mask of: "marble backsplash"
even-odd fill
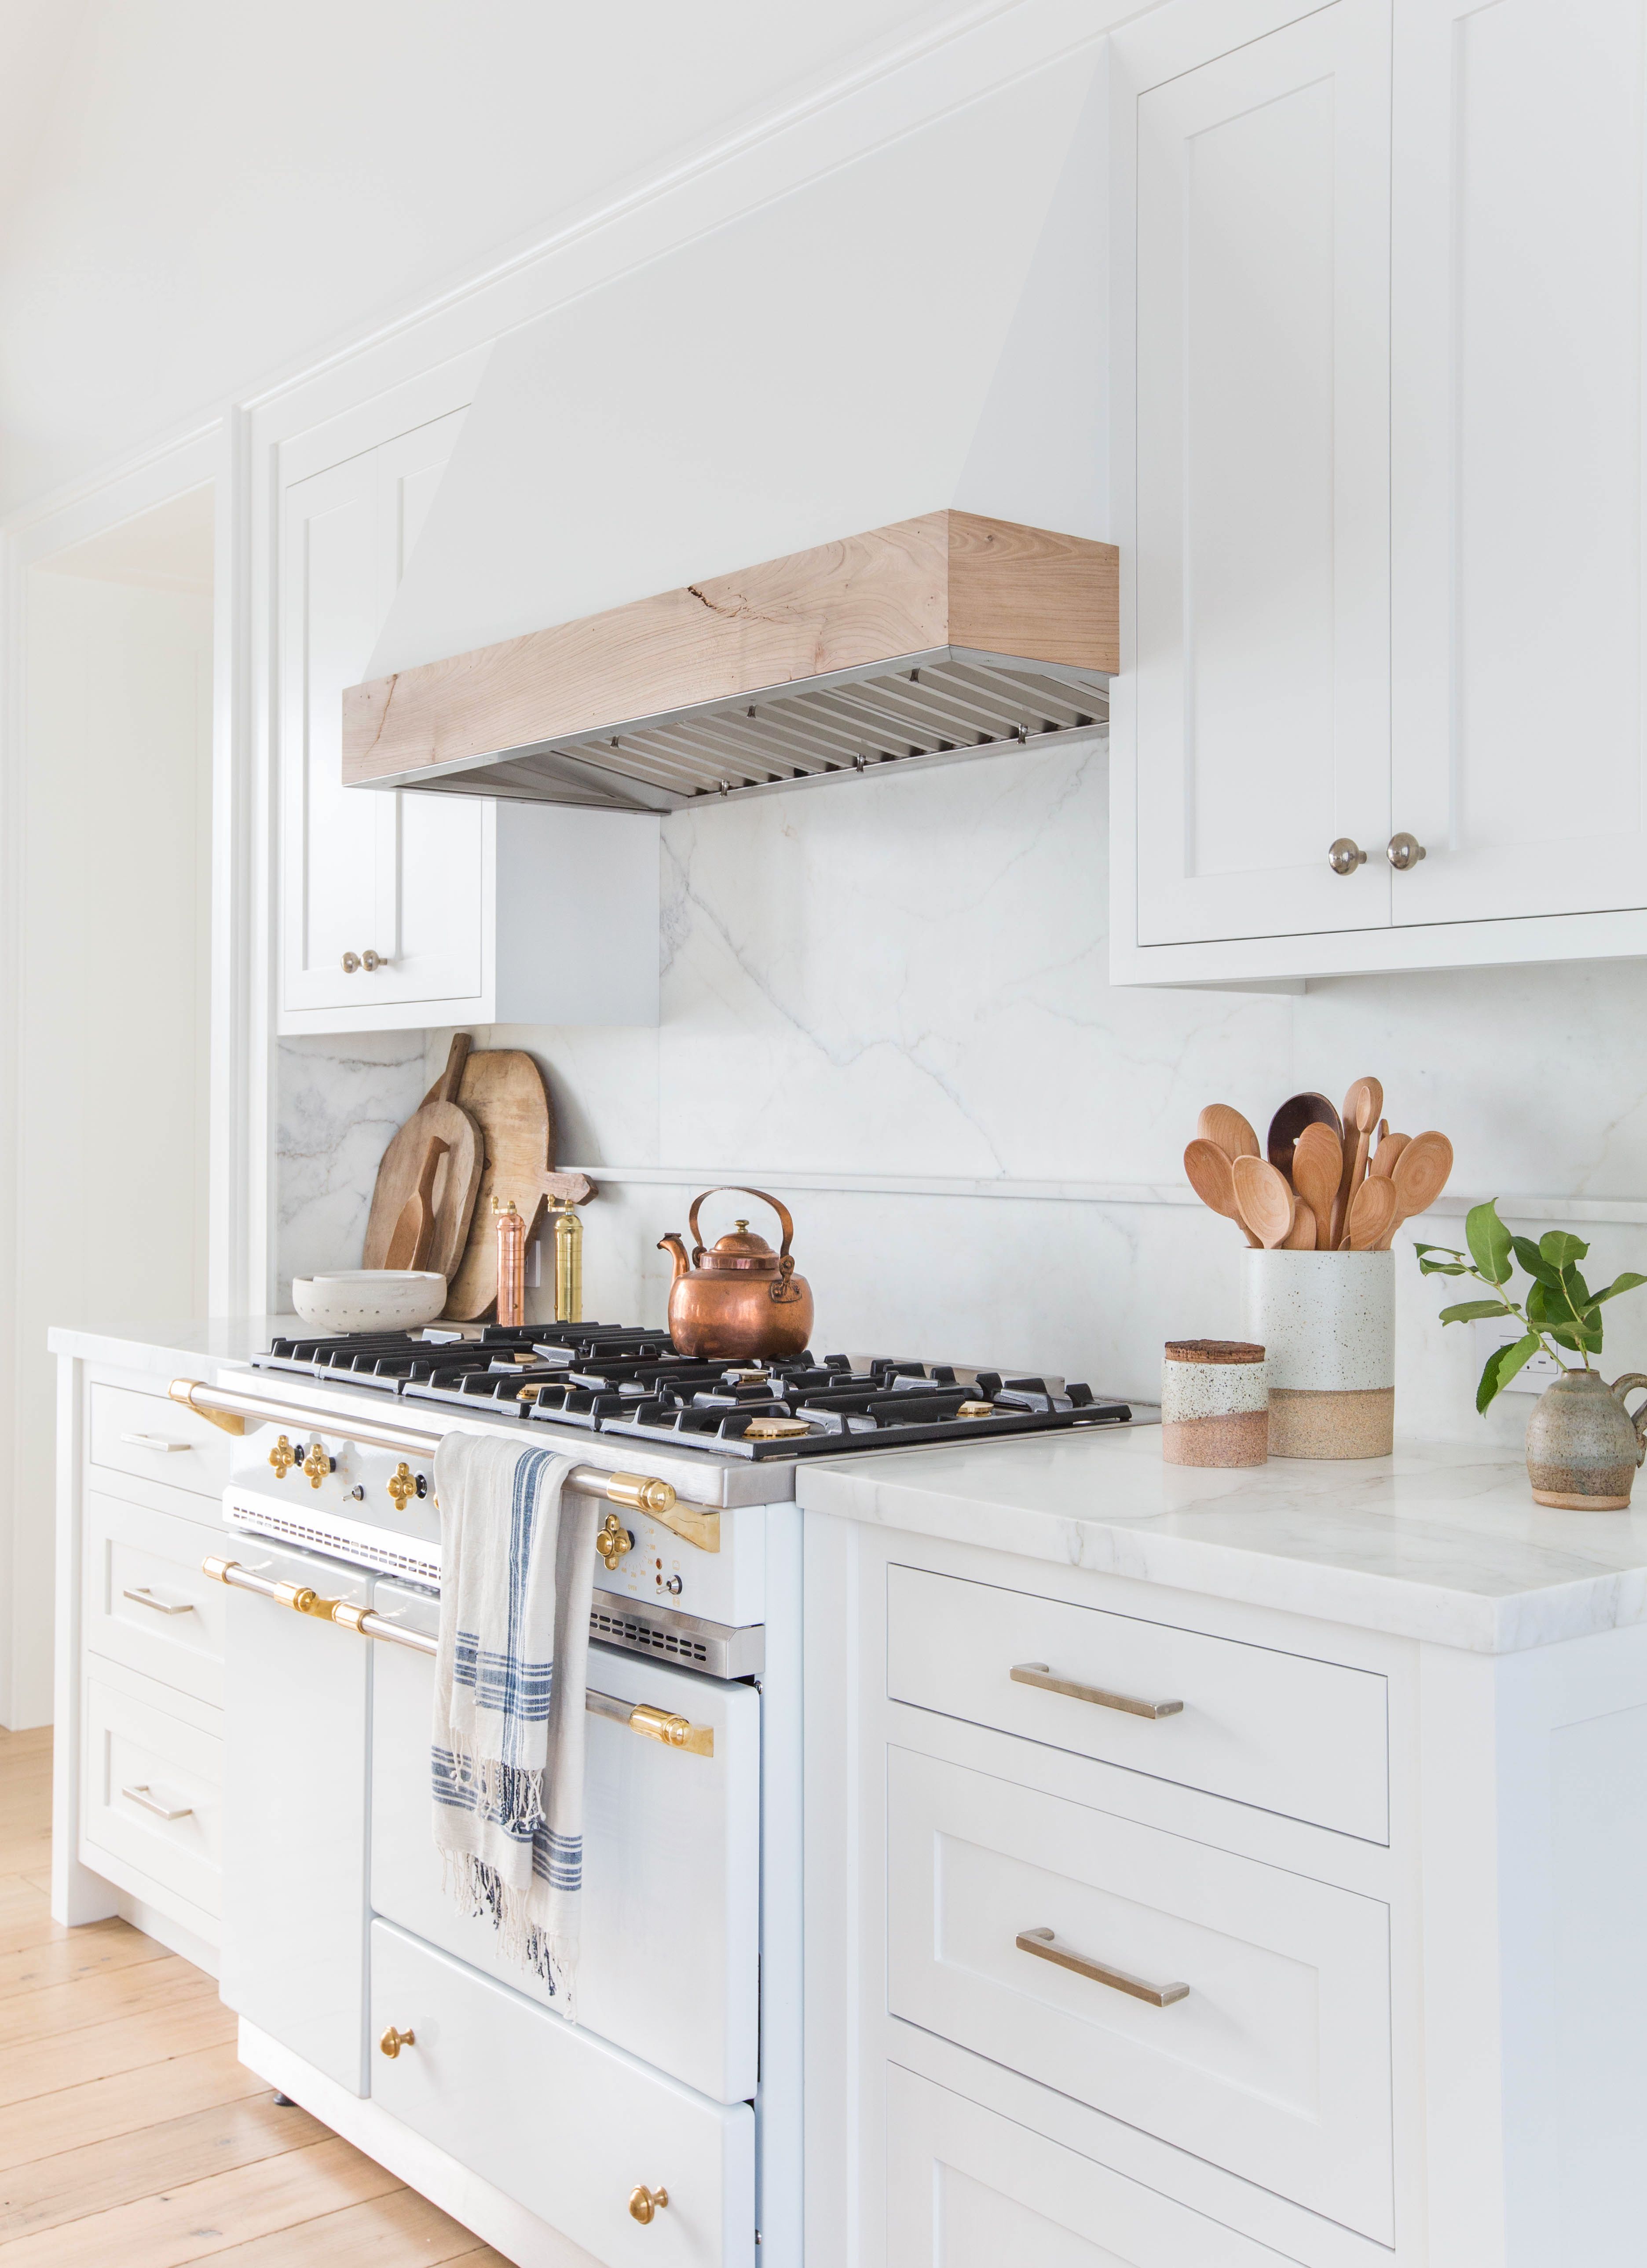
[[[1045,1366],[1135,1396],[1155,1392],[1163,1337],[1239,1329],[1238,1237],[1182,1195],[1181,1152],[1203,1101],[1230,1100],[1259,1124],[1296,1087],[1340,1094],[1365,1071],[1383,1077],[1393,1123],[1451,1134],[1460,1194],[1595,1200],[1593,1274],[1647,1266],[1647,1079],[1636,1027],[1641,977],[1633,962],[1571,964],[1321,981],[1300,995],[1112,989],[1106,979],[1106,766],[1102,747],[1011,756],[755,800],[665,822],[661,1021],[657,1030],[490,1030],[476,1044],[527,1046],[544,1066],[558,1114],[558,1160],[609,1174],[586,1219],[587,1311],[661,1322],[667,1267],[654,1243],[707,1182],[731,1176],[784,1193],[797,1215],[797,1256],[818,1297],[818,1344]],[[277,1136],[280,1275],[357,1263],[377,1157],[444,1062],[447,1033],[284,1042]],[[1509,1397],[1482,1426],[1472,1406],[1480,1355],[1468,1332],[1436,1322],[1444,1293],[1400,1263],[1400,1424],[1414,1435],[1514,1439],[1530,1403]],[[1647,1297],[1612,1311],[1608,1371],[1647,1366]],[[1420,1233],[1443,1242],[1462,1235],[1459,1219],[1435,1215]]]

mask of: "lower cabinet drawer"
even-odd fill
[[[371,1927],[372,2091],[373,2101],[611,2268],[754,2268],[754,2114],[750,2104],[717,2105],[380,1920]],[[639,2191],[668,2193],[646,2223],[631,2213]],[[413,2036],[391,2058],[380,2046],[390,2029]]]
[[[222,1740],[166,1712],[164,1707],[106,1683],[93,1675],[87,1676],[83,1700],[82,1836],[86,1845],[110,1852],[212,1916],[221,1913]]]
[[[223,1531],[90,1491],[85,1498],[84,1543],[84,1641],[88,1653],[113,1660],[218,1707],[223,1700],[224,1627],[228,1593],[202,1572],[203,1556],[223,1549]]]
[[[920,2077],[893,2066],[886,2074],[886,2258],[890,2268],[1287,2268],[1280,2255],[1179,2204]]]
[[[210,1499],[218,1498],[228,1479],[231,1452],[228,1437],[210,1420],[159,1392],[148,1392],[96,1381],[89,1390],[89,1456],[91,1466],[132,1476]]]
[[[1138,1822],[898,1748],[889,1750],[889,2005],[892,2013],[1386,2244],[1393,2241],[1388,1911],[1380,1902]]]

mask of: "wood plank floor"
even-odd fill
[[[0,2268],[172,2268],[203,2261],[225,2268],[507,2268],[498,2253],[298,2108],[278,2106],[271,2090],[236,2060],[234,2017],[218,2002],[215,1982],[117,1919],[70,1931],[49,1919],[50,1732],[0,1733]]]

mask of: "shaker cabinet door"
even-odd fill
[[[1388,0],[1339,0],[1223,55],[1148,86],[1136,97],[1135,260],[1135,747],[1137,942],[1144,946],[1377,927],[1388,922],[1389,722],[1388,342],[1390,23]],[[1340,875],[1328,861],[1339,836],[1369,851],[1366,863]]]
[[[1392,917],[1398,924],[1480,921],[1647,905],[1643,763],[1643,100],[1644,0],[1396,0],[1392,306],[1394,569],[1392,824],[1422,842],[1428,856],[1392,880]]]

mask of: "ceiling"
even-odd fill
[[[0,512],[134,447],[550,233],[555,226],[927,29],[993,10],[951,0],[730,0],[709,12],[654,0],[605,10],[546,0],[284,0],[277,11],[204,0],[0,0]]]

